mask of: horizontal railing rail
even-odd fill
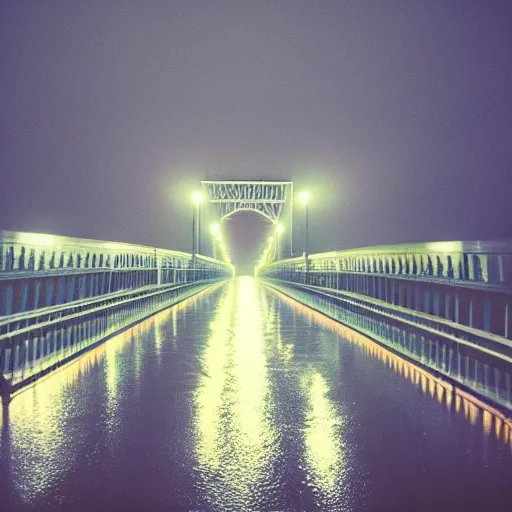
[[[286,283],[287,287],[324,297],[328,299],[334,299],[339,303],[348,306],[355,306],[369,313],[378,313],[391,320],[399,321],[406,325],[420,328],[433,333],[440,333],[449,338],[455,343],[473,347],[479,350],[490,351],[505,362],[512,364],[512,340],[450,321],[433,315],[411,310],[403,307],[387,305],[381,301],[364,297],[353,293],[327,289],[315,286],[292,283]],[[277,279],[265,281],[273,286],[279,287],[280,283]]]
[[[60,269],[71,270],[86,269],[109,270],[117,269],[166,268],[193,268],[198,269],[209,268],[222,269],[231,271],[231,264],[201,255],[192,255],[184,252],[119,242],[101,241],[35,233],[0,231],[0,280],[4,272],[33,271],[43,271]]]
[[[124,243],[101,241],[32,233],[0,231],[0,393],[5,404],[9,402],[12,394],[40,376],[60,366],[101,341],[150,315],[233,275],[234,267],[227,261],[221,261],[201,255]]]
[[[359,294],[363,298],[376,299],[391,305],[429,314],[457,323],[512,339],[512,241],[496,241],[492,242],[444,242],[373,247],[317,254],[262,264],[257,267],[257,276]]]
[[[443,242],[372,247],[316,254],[274,262],[259,262],[257,273],[265,282],[304,303],[369,336],[373,339],[480,394],[508,410],[512,409],[512,240],[488,242]]]
[[[260,266],[259,271],[261,275],[276,272],[297,272],[332,271],[395,276],[409,276],[418,280],[434,278],[450,282],[485,283],[512,287],[512,240],[501,240],[503,241],[441,242],[408,244],[371,247],[327,252],[273,262]]]
[[[90,240],[42,234],[0,231],[0,317],[11,315],[114,293],[125,290],[146,287],[231,277],[233,273],[233,267],[229,262],[221,261],[201,255],[124,243]]]
[[[26,323],[18,318],[14,320],[14,329],[0,335],[0,380],[3,385],[2,396],[5,403],[10,399],[10,395],[41,376],[69,361],[108,337],[119,332],[153,314],[212,286],[222,281],[214,280],[174,285],[164,285],[156,288],[152,287],[102,297],[80,305],[68,304],[61,306],[59,312],[51,311],[37,316],[33,314],[26,316],[31,318],[32,322]]]

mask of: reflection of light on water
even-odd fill
[[[303,386],[307,389],[308,397],[307,425],[305,432],[306,457],[311,471],[311,485],[326,496],[333,496],[336,490],[341,488],[342,482],[346,469],[346,461],[341,444],[339,429],[340,417],[334,405],[328,396],[329,387],[323,376],[315,371],[304,378]]]
[[[156,322],[154,326],[154,333],[155,351],[157,358],[158,364],[161,364],[162,356],[162,344],[165,339],[165,333],[163,329],[163,322]]]
[[[202,364],[206,375],[202,377],[202,384],[199,388],[195,398],[197,410],[196,425],[198,430],[196,442],[196,446],[199,462],[213,469],[219,468],[221,461],[221,428],[220,423],[223,404],[222,394],[226,381],[226,369],[228,350],[227,344],[230,336],[230,321],[234,296],[233,286],[230,286],[227,293],[220,302],[215,319],[210,323],[210,334],[207,346],[202,355]]]
[[[106,445],[108,452],[112,454],[116,452],[119,447],[118,438],[120,417],[118,413],[119,407],[119,398],[118,391],[120,382],[124,377],[123,373],[120,374],[119,370],[121,365],[119,359],[123,349],[133,338],[137,326],[122,333],[106,343],[104,366],[106,390],[106,425],[107,441]],[[144,322],[143,330],[150,329],[153,323],[152,318]]]
[[[463,390],[434,376],[415,364],[393,353],[369,338],[334,320],[325,315],[302,304],[282,293],[272,288],[267,288],[308,318],[313,319],[319,324],[327,327],[348,341],[359,346],[367,354],[376,358],[395,372],[401,375],[420,388],[424,393],[436,398],[441,404],[443,399],[449,409],[454,402],[455,412],[460,413],[475,426],[478,422],[481,415],[484,434],[490,434],[493,430],[491,424],[495,424],[494,431],[497,437],[512,448],[512,420],[496,409]],[[492,421],[488,416],[484,416],[484,411],[491,415]]]
[[[483,421],[484,433],[489,434],[492,428],[492,415],[487,411],[483,411]]]
[[[37,498],[62,479],[62,475],[78,464],[77,457],[87,440],[85,433],[74,430],[79,423],[72,418],[91,412],[83,406],[99,409],[97,400],[90,404],[85,400],[91,396],[75,389],[87,385],[87,380],[103,365],[104,386],[106,397],[107,446],[109,450],[115,450],[115,444],[119,438],[116,434],[119,424],[119,384],[128,371],[133,372],[133,364],[125,372],[121,358],[123,350],[128,343],[137,343],[155,327],[167,322],[175,306],[155,315],[88,351],[70,363],[40,379],[14,397],[9,406],[9,435],[1,439],[10,445],[1,447],[3,453],[11,453],[12,478],[19,497],[26,504],[35,502]],[[198,300],[195,296],[180,303],[181,308],[191,301]],[[94,414],[99,418],[103,415],[101,410],[95,410]],[[5,432],[2,413],[0,414],[0,423]]]
[[[262,458],[264,449],[261,443],[266,428],[264,415],[266,383],[267,381],[265,359],[262,340],[263,322],[261,309],[255,289],[255,281],[251,279],[241,279],[238,296],[237,313],[237,324],[235,328],[235,346],[237,363],[236,374],[238,385],[238,391],[237,410],[239,422],[243,435],[239,440],[250,444],[252,449],[252,457]]]
[[[177,312],[173,310],[172,319],[172,342],[173,352],[175,353],[177,350]]]
[[[73,363],[39,382],[16,397],[9,406],[9,413],[11,452],[16,476],[15,485],[21,499],[25,503],[32,501],[52,485],[73,463],[73,455],[76,451],[77,446],[73,444],[64,427],[70,410],[73,406],[73,389],[80,377],[86,376],[97,367],[105,352],[105,346],[101,345],[83,356]]]
[[[295,347],[293,343],[283,343],[282,328],[282,321],[276,321],[276,297],[271,298],[274,299],[269,303],[266,295],[262,295],[265,299],[265,306],[267,309],[265,328],[265,335],[270,333],[275,339],[277,349],[284,362],[292,360],[294,356],[294,351]]]
[[[269,398],[265,359],[263,348],[263,319],[255,282],[252,278],[239,278],[236,284],[230,283],[210,325],[210,336],[201,358],[206,375],[195,397],[196,413],[196,433],[195,446],[201,483],[204,487],[206,501],[224,510],[241,510],[265,494],[262,490],[271,477],[266,469],[272,465],[268,458],[273,458],[275,434],[265,413]]]

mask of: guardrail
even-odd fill
[[[13,394],[36,379],[61,366],[112,335],[148,317],[209,287],[219,281],[201,281],[187,284],[150,286],[107,295],[97,298],[52,307],[8,317],[0,321],[0,393],[4,402],[8,402]]]
[[[118,242],[108,242],[42,234],[0,231],[0,317],[45,307],[63,304],[90,297],[94,297],[149,285],[188,283],[206,279],[226,278],[232,276],[233,270],[231,264],[199,255],[193,256],[187,253]]]
[[[8,403],[13,394],[34,380],[74,358],[106,338],[159,311],[233,275],[233,268],[230,263],[188,253],[115,242],[105,242],[50,235],[1,231],[0,236],[0,392],[3,403]]]
[[[511,339],[512,283],[512,241],[478,242],[443,242],[373,247],[324,253],[279,261],[260,266],[257,271],[259,276],[356,293],[392,304],[434,315]]]
[[[267,280],[267,285],[365,335],[434,373],[438,376],[462,387],[493,403],[508,414],[512,411],[512,342],[507,339],[418,312],[383,304],[381,301],[362,299],[356,295],[302,284],[287,283],[277,280]]]
[[[376,247],[324,253],[263,264],[258,267],[258,274],[267,284],[355,329],[433,371],[443,378],[450,379],[507,410],[512,410],[512,241],[494,242],[446,242]]]

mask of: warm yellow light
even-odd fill
[[[197,204],[201,202],[202,202],[203,197],[201,193],[199,192],[194,192],[192,196],[193,201]]]
[[[280,224],[279,223],[276,227],[276,231],[279,233],[282,233],[284,231],[284,227]]]
[[[216,236],[216,240],[219,242],[223,241],[222,240],[222,236],[220,234]]]
[[[192,424],[194,428],[191,446],[200,469],[207,475],[221,475],[227,460],[234,461],[237,466],[237,478],[219,482],[221,501],[219,506],[224,510],[241,510],[240,504],[253,500],[254,488],[261,488],[269,478],[267,468],[276,464],[277,451],[273,447],[277,438],[277,430],[265,412],[274,405],[267,368],[268,364],[264,333],[266,318],[260,305],[257,285],[252,279],[243,277],[236,284],[227,285],[217,311],[211,321],[206,343],[199,357],[205,374],[193,392],[192,413]]]
[[[275,237],[271,236],[269,238],[269,242],[273,242],[274,238]]]
[[[305,204],[309,202],[310,195],[309,192],[305,191],[304,191],[299,194],[299,201],[303,204]]]
[[[220,228],[219,224],[215,223],[211,225],[210,229],[212,234],[216,234],[218,233]]]

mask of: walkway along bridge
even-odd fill
[[[512,243],[440,242],[367,248],[317,254],[279,261],[262,261],[257,269],[258,278],[266,285],[356,330],[438,376],[448,387],[454,384],[493,404],[508,417],[512,408]],[[28,233],[0,232],[0,386],[3,403],[7,404],[15,394],[38,378],[65,364],[111,336],[171,305],[232,277],[234,270],[229,261],[219,261],[204,256],[134,245]]]

